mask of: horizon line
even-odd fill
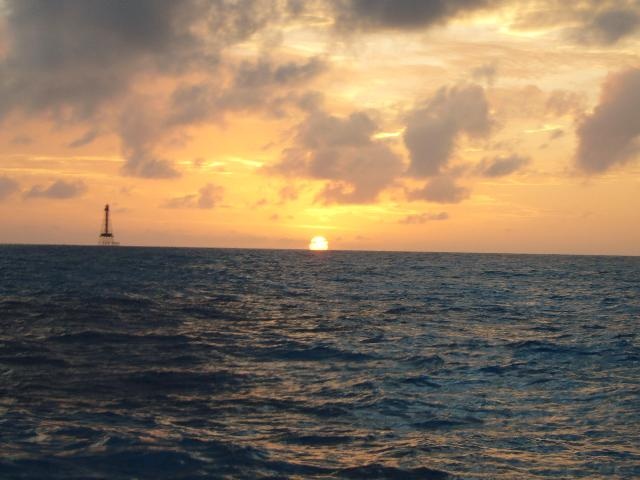
[[[11,242],[0,242],[0,247],[7,246],[38,246],[61,247],[100,247],[101,249],[138,248],[179,249],[243,250],[293,251],[298,251],[311,252],[322,255],[328,252],[363,253],[395,253],[418,254],[438,254],[461,255],[508,255],[519,256],[523,255],[540,256],[564,256],[587,257],[618,257],[639,258],[640,254],[600,253],[570,253],[548,252],[510,252],[484,251],[465,251],[389,250],[364,249],[360,250],[354,249],[338,249],[332,248],[322,251],[313,251],[306,248],[245,247],[213,246],[158,245],[120,244],[116,246],[107,246],[96,244],[64,243],[33,243]]]

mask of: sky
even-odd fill
[[[223,0],[0,0],[0,243],[97,244],[104,204],[110,203],[116,240],[126,245],[271,248],[306,248],[312,236],[325,235],[332,249],[640,255],[640,0]]]

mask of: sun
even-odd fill
[[[326,238],[322,236],[316,236],[311,239],[311,240],[309,244],[309,250],[328,250],[329,246],[328,242]]]

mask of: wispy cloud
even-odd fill
[[[6,198],[19,190],[19,186],[18,182],[8,177],[4,176],[0,176],[0,201]]]
[[[207,184],[198,191],[198,193],[173,198],[164,203],[164,208],[178,209],[185,208],[189,208],[210,209],[215,207],[222,201],[224,190],[222,187],[211,184]]]
[[[35,185],[23,195],[28,199],[40,198],[57,199],[70,199],[80,196],[87,191],[87,185],[81,180],[73,181],[57,180],[47,186],[39,185]]]
[[[411,225],[420,224],[424,224],[428,222],[435,221],[439,221],[448,220],[449,216],[447,212],[442,212],[438,213],[428,213],[414,214],[408,215],[400,220],[398,223],[403,224]]]
[[[521,169],[529,163],[530,159],[527,157],[514,154],[506,156],[498,156],[490,159],[484,158],[476,168],[476,172],[480,175],[486,177],[494,177],[492,178],[507,176]]]

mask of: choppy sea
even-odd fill
[[[295,479],[405,479],[640,478],[640,258],[624,257],[408,253],[273,251],[264,250],[1,246],[0,251],[0,479],[196,479],[200,478]]]

